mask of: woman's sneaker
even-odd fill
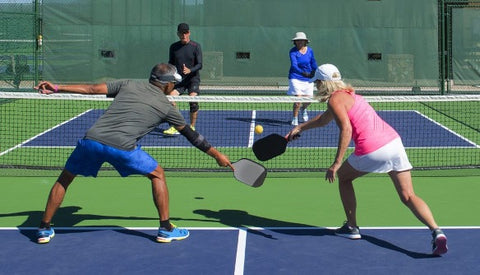
[[[346,221],[343,226],[335,230],[335,235],[351,239],[353,240],[362,238],[361,237],[360,232],[358,227],[350,227]]]
[[[48,243],[55,235],[54,229],[50,227],[51,228],[39,228],[37,232],[37,243],[42,244]]]
[[[304,122],[308,121],[309,119],[309,117],[306,109],[303,109],[302,111],[302,115]]]
[[[298,118],[296,117],[295,116],[292,120],[291,125],[296,126],[298,125]]]
[[[186,229],[181,229],[172,224],[173,228],[171,232],[162,227],[159,228],[156,240],[158,242],[166,243],[170,242],[174,240],[181,240],[186,239],[189,235],[189,231]]]
[[[432,254],[435,255],[441,255],[447,253],[448,249],[447,244],[447,238],[446,236],[441,229],[438,228],[432,231],[432,233],[433,240],[432,241]]]

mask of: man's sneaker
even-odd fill
[[[291,125],[296,126],[298,125],[298,118],[296,117],[295,116],[292,120]]]
[[[173,126],[168,129],[164,131],[163,130],[163,134],[168,135],[178,135],[180,134]]]
[[[435,255],[441,255],[447,253],[448,249],[447,244],[447,238],[446,236],[441,229],[438,228],[432,231],[432,233],[433,240],[432,241],[432,254]]]
[[[158,242],[166,243],[170,242],[174,240],[181,240],[186,239],[189,235],[189,231],[186,229],[181,229],[172,224],[173,228],[172,231],[169,231],[164,228],[160,227],[158,230],[158,232],[156,240]]]
[[[37,243],[42,244],[48,243],[55,235],[54,229],[51,227],[49,228],[39,228],[37,232]]]
[[[306,109],[303,109],[302,114],[304,122],[307,121],[308,121],[309,117]]]
[[[343,226],[335,230],[335,235],[340,236],[351,239],[355,240],[356,239],[360,239],[361,237],[360,232],[358,227],[350,227],[346,221]]]

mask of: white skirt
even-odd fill
[[[304,81],[296,79],[289,79],[289,88],[287,94],[287,95],[296,96],[307,96],[312,97],[313,95],[314,87],[314,83],[311,83],[307,81]]]
[[[412,169],[412,166],[408,159],[404,146],[400,138],[397,138],[373,152],[359,156],[352,153],[347,160],[350,165],[355,169],[362,172],[385,173],[392,171],[404,171]]]

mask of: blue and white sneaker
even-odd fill
[[[186,239],[189,235],[189,231],[186,229],[182,229],[177,227],[173,224],[172,223],[173,228],[171,232],[161,227],[158,230],[158,232],[156,240],[158,242],[166,243],[170,242],[174,240],[181,240]]]
[[[46,228],[39,228],[37,232],[37,242],[38,244],[42,244],[49,243],[51,239],[55,236],[55,232],[53,228],[52,227],[48,229]]]

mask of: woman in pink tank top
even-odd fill
[[[407,156],[399,134],[375,112],[375,111],[361,96],[356,94],[351,86],[343,82],[339,71],[334,65],[325,64],[318,67],[311,81],[316,83],[317,89],[317,97],[322,102],[327,102],[327,110],[314,118],[295,127],[286,135],[290,141],[296,139],[302,131],[318,127],[322,127],[334,120],[340,130],[337,152],[334,161],[327,171],[325,178],[332,183],[338,177],[340,194],[347,220],[343,226],[335,230],[335,234],[352,239],[357,239],[361,238],[356,218],[356,198],[353,184],[354,180],[370,172],[383,173],[388,173],[402,202],[408,207],[417,218],[431,230],[433,241],[432,254],[439,255],[447,253],[447,237],[437,225],[427,204],[414,193],[410,171],[412,167]],[[352,139],[355,145],[355,151],[343,162],[345,154]]]

